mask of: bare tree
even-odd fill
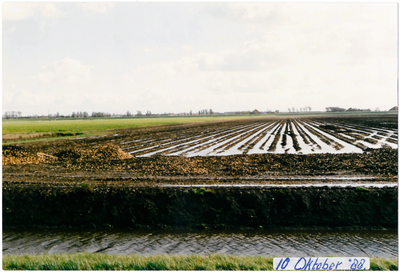
[[[3,118],[10,119],[17,119],[20,114],[18,113],[20,112],[14,111],[7,111],[3,116]]]
[[[329,112],[345,112],[346,110],[345,108],[337,107],[326,107],[326,111]]]

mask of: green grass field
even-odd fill
[[[6,270],[210,270],[273,270],[273,257],[256,256],[254,257],[246,256],[240,256],[221,254],[199,255],[152,255],[142,256],[134,254],[126,255],[114,255],[94,253],[75,253],[71,254],[53,254],[14,256],[15,255],[3,255],[3,269]],[[371,270],[398,270],[398,259],[371,258]]]
[[[86,136],[100,134],[104,134],[106,130],[122,129],[147,126],[166,125],[200,122],[208,122],[222,120],[229,120],[249,118],[249,115],[244,115],[240,116],[208,116],[168,117],[150,117],[128,118],[93,118],[58,120],[52,119],[32,120],[3,120],[2,125],[3,144],[20,143],[32,141],[55,140],[63,137],[57,134],[63,133],[69,136],[77,135],[82,136]],[[252,115],[252,119],[260,116]]]
[[[56,120],[52,119],[48,120],[44,119],[45,120],[3,120],[2,126],[3,134],[14,133],[29,133],[52,132],[66,132],[64,131],[78,132],[95,131],[113,129],[119,129],[136,127],[160,125],[167,125],[197,122],[202,122],[222,120],[230,120],[244,118],[249,118],[249,114],[242,116],[220,116],[198,117],[160,117],[156,118],[152,117],[148,118],[145,117],[141,118],[94,118],[80,119]]]

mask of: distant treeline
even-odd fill
[[[190,116],[213,115],[233,115],[256,114],[264,114],[279,113],[279,111],[271,112],[273,111],[261,112],[257,111],[259,110],[247,111],[223,112],[224,113],[215,112],[211,109],[206,109],[196,112],[191,111],[180,113],[170,113],[154,114],[147,110],[144,114],[140,111],[134,114],[128,111],[124,114],[120,114],[104,112],[93,112],[90,114],[86,111],[72,112],[72,115],[62,115],[57,112],[56,114],[40,115],[22,116],[22,113],[19,111],[8,111],[1,117],[4,119],[52,119],[75,118],[98,118],[113,117],[117,118],[130,117],[150,117],[150,116],[154,117],[161,116],[159,117],[172,116]]]
[[[367,109],[351,108],[351,107],[347,109],[339,107],[326,107],[326,111],[329,112],[358,112],[356,111],[365,112],[371,112],[371,109]],[[392,108],[388,111],[397,111],[398,109],[398,107],[396,106]],[[379,108],[376,108],[375,111],[380,111]]]
[[[350,108],[346,110],[345,108],[337,107],[326,107],[326,111],[329,112],[343,112],[360,111],[365,111],[369,112],[372,110],[368,109],[363,109],[351,108],[350,106]]]

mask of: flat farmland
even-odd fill
[[[157,154],[171,156],[223,156],[245,154],[259,154],[270,153],[285,154],[352,153],[361,153],[367,149],[388,148],[397,148],[398,131],[396,121],[388,119],[384,122],[372,119],[369,124],[353,118],[287,118],[275,120],[247,120],[243,122],[230,122],[220,124],[216,127],[210,126],[202,128],[192,128],[172,136],[167,134],[163,137],[133,137],[117,143],[123,150],[138,157],[149,156]]]
[[[195,182],[190,177],[216,178],[235,177],[235,178],[263,177],[269,173],[290,178],[293,173],[304,175],[329,175],[357,174],[397,176],[397,150],[398,142],[397,115],[372,116],[316,117],[281,117],[253,118],[207,122],[127,128],[123,129],[104,131],[101,135],[67,138],[56,141],[47,141],[3,146],[3,178],[8,175],[13,179],[20,175],[26,174],[31,176],[30,180],[50,179],[45,174],[35,179],[31,173],[36,171],[47,173],[49,167],[60,173],[69,173],[59,175],[62,180],[67,180],[78,171],[83,171],[82,177],[88,176],[88,180],[101,179],[106,176],[112,179],[139,177],[148,180],[158,177],[167,177],[172,183],[180,177],[186,176],[186,182]]]
[[[256,228],[261,225],[269,228],[282,227],[310,227],[391,228],[397,225],[397,201],[398,145],[397,116],[390,115],[368,116],[282,117],[256,118],[128,128],[104,131],[101,135],[65,138],[55,141],[32,142],[21,144],[3,145],[2,157],[3,171],[3,213],[5,226],[37,225],[50,226],[114,226],[136,228]]]
[[[121,118],[90,118],[68,119],[37,119],[27,120],[23,119],[15,120],[3,120],[2,125],[2,134],[3,142],[7,143],[20,142],[25,139],[36,139],[51,138],[56,139],[65,136],[83,135],[87,136],[92,135],[98,135],[110,130],[141,127],[165,125],[183,124],[187,123],[206,122],[245,118],[249,116],[187,116],[185,117],[143,117]]]

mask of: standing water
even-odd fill
[[[398,252],[398,235],[396,230],[381,230],[377,231],[365,230],[348,230],[344,231],[330,230],[246,230],[225,231],[215,230],[210,231],[134,230],[58,230],[9,230],[3,232],[3,254],[13,254],[69,253],[80,252],[116,254],[129,254],[134,253],[142,255],[151,254],[200,254],[221,253],[234,255],[263,256],[291,256],[295,257],[306,256],[336,256],[340,257],[355,256],[371,256],[387,258],[397,258]]]

